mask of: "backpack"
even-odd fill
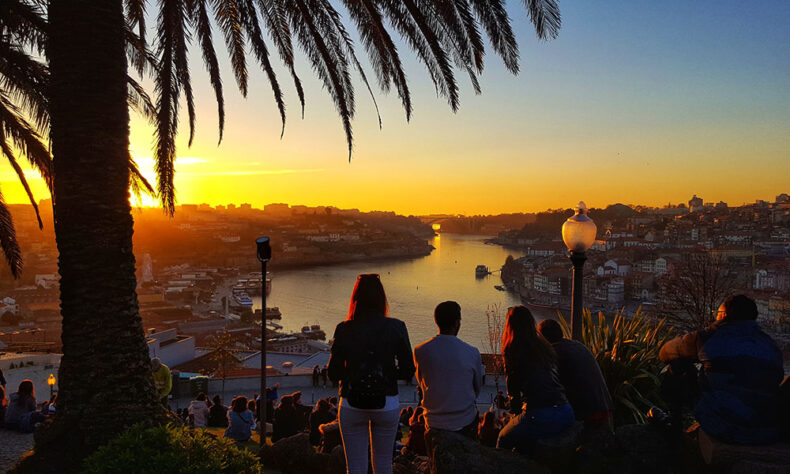
[[[383,367],[376,353],[375,348],[378,342],[376,337],[368,337],[367,339],[369,346],[364,353],[365,355],[355,374],[350,379],[348,385],[348,401],[352,407],[362,409],[380,409],[384,407],[386,402],[386,381]]]

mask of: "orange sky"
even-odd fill
[[[411,123],[407,125],[396,97],[377,94],[384,127],[379,131],[373,107],[363,87],[358,87],[353,160],[349,164],[341,126],[330,101],[304,62],[297,65],[305,84],[308,103],[304,121],[299,117],[298,106],[286,74],[280,74],[289,108],[285,136],[281,141],[279,120],[265,76],[251,69],[249,98],[241,99],[225,66],[226,131],[223,143],[217,148],[216,106],[197,51],[193,51],[192,61],[199,125],[192,149],[186,147],[186,129],[179,140],[176,185],[179,203],[250,203],[257,207],[273,202],[395,211],[406,214],[441,213],[471,214],[532,211],[571,206],[581,199],[594,208],[616,202],[657,205],[688,200],[695,193],[708,201],[722,200],[735,205],[790,192],[790,87],[790,28],[790,8],[786,2],[774,2],[758,11],[734,0],[711,5],[672,1],[672,7],[639,2],[611,8],[571,1],[563,3],[563,29],[557,41],[537,42],[530,31],[520,2],[508,2],[522,52],[522,73],[514,78],[489,51],[482,80],[483,94],[475,97],[462,74],[462,108],[455,116],[434,91],[424,70],[406,49],[402,49],[416,108]],[[132,118],[131,152],[152,182],[152,130],[141,118]],[[8,203],[27,201],[9,166],[0,166],[0,186]],[[47,198],[40,179],[32,182],[36,198]]]

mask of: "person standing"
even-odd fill
[[[415,371],[407,329],[402,321],[388,316],[388,307],[385,293],[378,274],[364,274],[359,276],[352,293],[348,316],[345,321],[338,324],[335,330],[328,369],[329,379],[340,384],[339,421],[346,460],[347,472],[351,474],[366,474],[368,470],[368,454],[371,450],[374,474],[391,474],[393,449],[398,429],[399,402],[397,379],[407,380],[412,378]]]
[[[320,371],[318,365],[313,366],[312,377],[312,387],[316,389],[319,385]]]
[[[515,449],[521,453],[529,453],[538,439],[554,436],[571,427],[575,422],[573,410],[567,399],[559,379],[555,352],[551,345],[537,332],[535,320],[528,308],[521,306],[515,306],[508,311],[502,342],[507,391],[510,398],[510,411],[515,415],[500,432],[496,447],[504,449]]]
[[[478,411],[476,405],[476,399],[480,392],[484,370],[480,353],[476,348],[462,341],[457,337],[461,324],[461,309],[459,303],[452,301],[446,301],[436,306],[433,317],[440,333],[429,340],[415,347],[414,352],[417,382],[422,391],[422,405],[428,430],[441,430],[459,432],[473,439],[477,436]]]
[[[154,384],[163,405],[167,408],[169,408],[168,401],[168,395],[170,394],[172,387],[172,377],[171,372],[168,366],[162,363],[158,357],[156,357],[151,360],[151,367]]]

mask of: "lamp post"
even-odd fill
[[[575,215],[567,219],[562,228],[562,234],[563,240],[570,253],[570,258],[573,268],[571,331],[572,339],[579,341],[582,337],[583,280],[583,266],[586,260],[586,252],[595,241],[597,229],[596,225],[586,214],[587,208],[583,201],[578,203]]]
[[[265,445],[266,435],[266,411],[267,405],[266,382],[266,286],[267,263],[271,258],[270,237],[259,237],[256,241],[257,253],[257,257],[261,264],[261,317],[261,368],[260,391],[261,395],[260,408],[260,420],[261,424],[260,445]]]
[[[56,383],[56,379],[54,375],[54,374],[51,373],[47,379],[47,383],[50,389],[50,398],[51,400],[54,392],[54,387]]]

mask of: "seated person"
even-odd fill
[[[328,423],[320,425],[318,429],[321,434],[321,443],[319,452],[324,453],[331,453],[336,446],[342,445],[342,439],[338,420],[336,419]]]
[[[301,430],[301,422],[300,415],[294,405],[294,401],[292,395],[286,395],[281,397],[279,405],[274,412],[274,416],[272,442],[295,435]]]
[[[439,333],[427,341],[415,347],[414,356],[418,386],[422,389],[423,397],[421,405],[424,409],[424,418],[429,430],[441,430],[459,432],[471,438],[475,438],[477,433],[478,415],[476,399],[480,392],[484,370],[480,353],[476,348],[464,342],[457,337],[461,326],[461,309],[459,304],[453,301],[445,301],[436,306],[434,313],[434,318]],[[412,420],[418,419],[413,415]]]
[[[478,428],[478,437],[480,441],[484,446],[495,447],[500,432],[500,428],[497,422],[496,416],[493,411],[487,411],[484,415],[482,420]]]
[[[231,409],[228,414],[229,425],[225,432],[224,437],[232,439],[238,442],[247,442],[251,437],[255,424],[252,412],[247,409],[247,398],[243,396],[239,396],[234,398],[231,404]]]
[[[737,295],[726,299],[719,309],[717,321],[704,331],[693,332],[669,341],[661,348],[659,358],[667,364],[682,360],[702,363],[702,371],[699,377],[700,396],[694,409],[694,415],[702,430],[713,437],[730,444],[754,445],[774,443],[781,437],[779,387],[784,375],[782,354],[774,341],[760,329],[756,321],[758,314],[756,303],[745,295]]]
[[[559,379],[556,354],[553,348],[537,331],[535,320],[529,309],[523,306],[515,306],[508,311],[504,328],[502,346],[505,369],[507,390],[510,397],[510,410],[514,415],[501,430],[496,447],[509,450],[514,449],[520,453],[527,454],[533,451],[538,440],[553,437],[572,427],[575,422],[573,409],[568,402]]]
[[[319,430],[319,426],[330,422],[334,419],[330,412],[330,406],[328,401],[324,399],[320,399],[317,403],[314,411],[309,416],[310,437],[310,441],[313,446],[318,446],[321,442],[321,434]]]
[[[422,406],[418,406],[415,410],[409,424],[409,436],[407,440],[406,445],[410,450],[419,455],[423,456],[427,456],[427,450],[425,437],[426,425],[424,415],[424,410]]]
[[[4,421],[4,428],[29,433],[33,433],[36,424],[45,420],[45,416],[36,411],[37,405],[35,394],[34,386],[31,380],[27,379],[22,381],[18,387],[17,392],[11,394],[5,410]]]
[[[552,345],[557,357],[557,364],[560,381],[565,389],[565,393],[572,407],[577,420],[584,421],[586,429],[594,429],[600,427],[609,427],[613,405],[611,396],[600,368],[595,358],[585,345],[576,341],[563,338],[562,330],[558,322],[553,319],[542,320],[538,327],[539,333]]]
[[[228,408],[223,405],[220,395],[215,395],[213,398],[213,404],[209,410],[208,423],[208,427],[228,427],[228,418],[227,416]]]
[[[209,410],[206,394],[200,391],[195,400],[191,401],[188,408],[188,412],[192,420],[192,426],[197,427],[206,427],[208,422]]]

